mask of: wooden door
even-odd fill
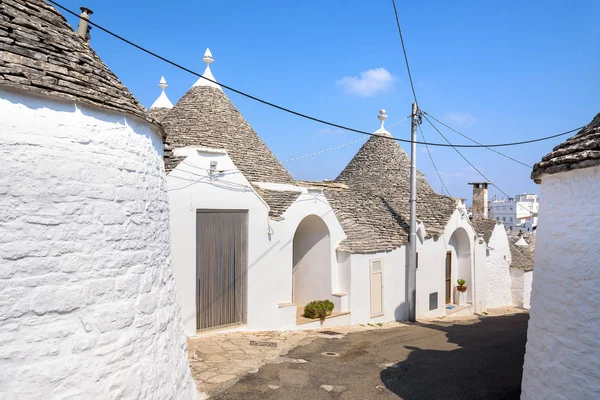
[[[197,215],[196,255],[197,287],[197,326],[199,330],[242,323],[246,323],[247,269],[247,211],[210,211],[198,210]]]
[[[371,317],[376,317],[380,316],[384,314],[383,309],[383,288],[382,265],[382,260],[373,260],[370,264],[370,297],[371,313]]]
[[[452,302],[451,299],[451,295],[452,267],[452,252],[450,251],[446,253],[445,270],[445,290],[446,294],[445,298],[446,304],[450,304]]]

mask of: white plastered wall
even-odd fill
[[[168,204],[165,192],[161,137],[156,127],[126,115],[76,103],[0,89],[0,267],[0,385],[3,398],[138,398],[155,399],[174,398],[189,399],[196,396],[187,360],[187,345],[183,334],[176,291],[169,258]]]
[[[345,236],[329,204],[322,193],[309,193],[304,188],[298,198],[282,216],[282,221],[269,220],[267,204],[252,190],[250,183],[238,170],[226,152],[216,149],[177,149],[177,154],[188,157],[167,176],[171,214],[171,232],[173,251],[173,264],[180,294],[185,333],[190,336],[196,335],[196,209],[227,209],[248,210],[248,253],[247,324],[241,330],[291,329],[296,327],[296,308],[292,304],[293,237],[300,223],[308,215],[314,215],[320,218],[328,228],[331,251],[327,254],[330,258],[331,294],[339,291],[339,267],[334,250]],[[211,161],[217,161],[216,170],[225,171],[212,180],[207,176]],[[332,297],[337,309],[341,308],[341,298]]]
[[[392,251],[367,254],[350,254],[351,288],[350,300],[351,324],[399,320],[405,320],[407,316],[406,294],[408,246],[403,246]],[[467,256],[468,263],[461,266],[466,269],[469,281],[475,280],[477,289],[476,297],[478,304],[477,311],[485,311],[485,286],[486,272],[485,245],[475,240],[475,234],[469,223],[457,210],[452,216],[446,227],[444,234],[436,238],[430,238],[416,244],[419,257],[419,263],[417,271],[416,296],[417,318],[446,316],[445,303],[445,263],[446,251],[456,250],[450,244],[450,239],[453,233],[460,229],[467,237],[470,252]],[[384,315],[371,319],[370,306],[370,264],[371,260],[382,260],[383,278]],[[458,277],[456,252],[453,251],[453,292]],[[429,310],[429,295],[438,292],[438,303],[436,308]],[[478,270],[474,273],[472,263],[476,264]],[[339,256],[340,260],[347,261],[345,256]],[[340,263],[340,267],[346,264]]]
[[[455,301],[456,293],[456,282],[459,278],[467,281],[467,287],[468,301],[474,303],[474,310],[478,312],[485,311],[485,291],[486,270],[485,247],[479,240],[475,240],[475,233],[466,216],[462,215],[460,210],[456,210],[445,227],[444,233],[440,237],[427,239],[422,243],[417,243],[417,249],[419,256],[419,267],[417,271],[417,318],[445,316],[445,260],[447,251],[452,251],[452,300]],[[453,234],[466,236],[467,243],[461,242],[462,260],[458,259]],[[429,294],[438,292],[438,307],[432,310],[429,309]]]
[[[530,307],[530,300],[532,285],[532,281],[533,271],[527,271],[517,268],[510,268],[512,302],[514,306],[529,309]]]
[[[331,299],[332,293],[331,253],[332,249],[328,230],[321,218],[314,215],[309,215],[303,219],[297,229],[293,239],[293,303],[300,306],[315,300]],[[336,304],[339,311],[340,304]]]
[[[600,360],[598,304],[600,300],[600,271],[598,267],[600,214],[600,166],[542,176],[540,214],[535,253],[534,280],[531,298],[531,306],[522,385],[522,399],[588,399],[600,397]]]
[[[369,254],[351,254],[351,273],[350,318],[351,324],[383,322],[406,319],[407,312],[406,305],[406,293],[405,284],[406,269],[405,260],[406,246],[391,251]],[[381,261],[383,278],[383,315],[373,318],[371,316],[371,306],[370,263],[373,259]]]
[[[502,224],[497,224],[494,228],[488,244],[487,255],[487,282],[486,280],[487,292],[486,301],[489,308],[508,306],[513,304],[513,297],[511,293],[511,275],[510,268],[511,258],[508,238],[505,230]]]

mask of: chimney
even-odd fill
[[[491,182],[481,182],[477,183],[468,183],[473,186],[473,191],[472,210],[473,218],[488,218],[488,186]]]
[[[80,20],[78,28],[78,34],[87,41],[90,42],[90,34],[91,26],[88,24],[90,17],[94,12],[88,8],[84,7],[80,7],[82,12],[80,15]]]

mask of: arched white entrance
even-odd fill
[[[313,300],[320,300],[331,298],[332,291],[331,276],[331,247],[329,230],[323,220],[315,215],[309,215],[301,221],[294,235],[293,244],[292,297],[295,305],[304,305]]]
[[[457,285],[456,281],[463,278],[466,282],[467,290],[467,300],[472,302],[472,297],[473,289],[471,275],[471,242],[468,234],[465,229],[461,227],[455,230],[451,236],[448,245],[448,256],[451,261],[451,277],[450,294],[453,302],[457,302],[459,300],[454,298],[456,294],[454,289]]]

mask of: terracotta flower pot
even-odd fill
[[[456,287],[459,292],[466,292],[467,288],[466,286],[458,286]]]

